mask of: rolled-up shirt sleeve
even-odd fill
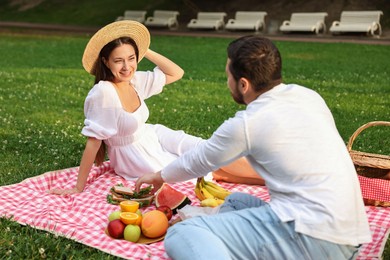
[[[245,128],[245,120],[239,115],[224,122],[214,133],[209,139],[187,152],[164,168],[161,173],[163,180],[169,183],[179,182],[207,175],[208,173],[228,164],[241,157],[246,155],[249,148],[247,145],[247,138]]]

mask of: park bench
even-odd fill
[[[123,16],[118,16],[116,20],[116,21],[125,20],[132,20],[137,21],[141,23],[144,23],[145,21],[145,17],[147,12],[142,10],[126,10]]]
[[[264,31],[266,27],[265,24],[265,17],[267,14],[266,12],[246,11],[237,11],[235,14],[235,18],[233,19],[229,19],[227,23],[225,28],[228,30],[252,30],[259,31],[260,29]]]
[[[283,21],[282,25],[280,26],[279,30],[283,32],[314,32],[315,34],[324,33],[326,32],[325,18],[329,15],[325,12],[306,12],[304,13],[292,13],[289,21]]]
[[[380,23],[380,18],[383,13],[382,11],[343,11],[340,17],[340,21],[333,21],[333,22],[329,30],[333,34],[341,33],[346,32],[364,32],[373,36],[379,37],[382,33],[382,29]]]
[[[170,29],[177,29],[179,25],[177,18],[178,15],[179,17],[179,13],[178,11],[160,10],[156,10],[153,12],[153,16],[147,18],[146,22],[145,20],[145,25],[149,27],[166,27]]]
[[[217,30],[224,29],[225,25],[224,19],[227,14],[224,12],[198,12],[197,17],[197,19],[191,19],[189,23],[187,24],[187,28],[192,29],[213,29]]]

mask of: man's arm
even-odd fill
[[[195,178],[207,175],[210,172],[230,163],[247,154],[247,145],[243,119],[239,117],[227,120],[215,131],[211,138],[203,142],[187,152],[164,168],[161,172],[145,175],[139,178],[136,183],[136,191],[140,188],[143,183],[153,184],[155,191],[165,182],[171,183],[184,181]]]

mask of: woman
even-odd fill
[[[150,35],[146,27],[137,22],[128,20],[111,23],[99,30],[90,40],[85,49],[82,61],[86,71],[95,76],[95,84],[89,93],[85,102],[84,111],[86,118],[82,134],[88,137],[85,149],[82,157],[76,185],[71,189],[53,189],[51,193],[64,195],[83,192],[89,173],[95,161],[98,166],[104,161],[106,145],[111,165],[117,174],[129,180],[135,179],[146,173],[157,172],[186,151],[203,141],[201,138],[186,134],[182,131],[175,131],[161,125],[146,124],[149,115],[149,111],[144,101],[151,96],[160,93],[164,86],[182,78],[184,71],[177,65],[167,58],[149,49],[150,41]],[[138,62],[144,57],[156,65],[153,71],[141,72],[137,70]]]

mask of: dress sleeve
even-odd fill
[[[132,83],[137,91],[141,99],[146,99],[154,95],[161,93],[164,86],[166,82],[166,77],[164,73],[157,67],[155,67],[153,71],[137,71],[132,81]]]
[[[87,97],[85,101],[84,107],[84,111],[85,117],[84,126],[81,133],[86,136],[96,138],[100,140],[107,139],[117,134],[117,124],[120,113],[121,105],[118,97],[114,89],[109,82],[105,82],[101,81],[92,88]]]

